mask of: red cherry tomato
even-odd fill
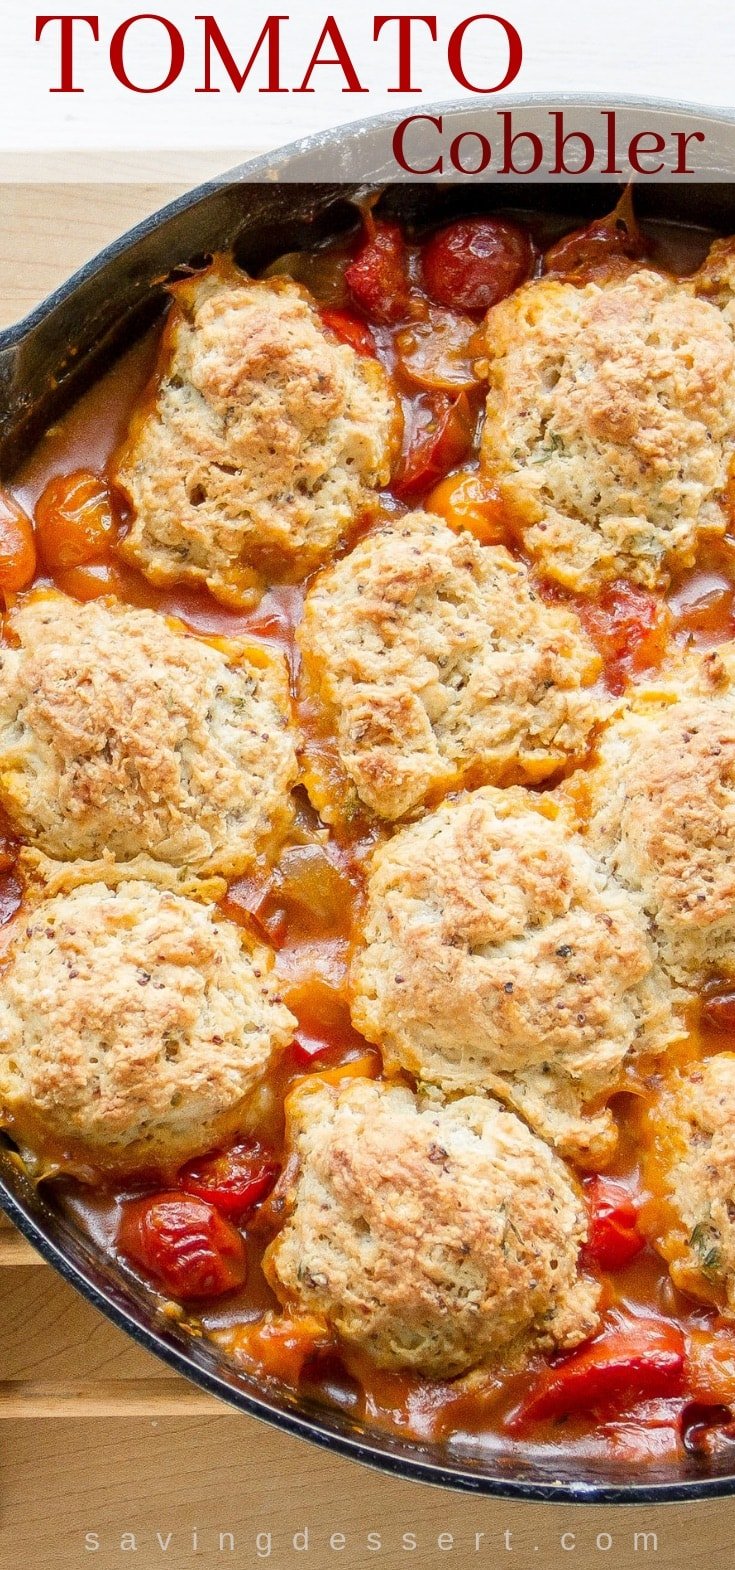
[[[396,323],[406,318],[410,311],[410,292],[407,251],[400,228],[396,223],[380,222],[375,225],[372,235],[367,238],[345,272],[345,281],[355,302],[370,320],[384,324]]]
[[[229,1148],[189,1162],[178,1175],[178,1183],[183,1190],[209,1202],[226,1215],[237,1219],[269,1194],[281,1168],[272,1153],[254,1139],[242,1139]]]
[[[708,1029],[719,1033],[735,1034],[735,991],[731,989],[725,991],[713,992],[704,997],[701,1012],[701,1021],[703,1026]]]
[[[551,247],[544,257],[545,272],[553,276],[584,281],[602,274],[608,276],[629,271],[632,263],[644,259],[646,254],[646,242],[639,229],[634,215],[631,191],[628,187],[613,212],[564,236]]]
[[[473,434],[473,422],[469,403],[464,393],[454,399],[445,394],[435,394],[415,403],[412,408],[413,427],[409,433],[409,443],[393,483],[393,490],[400,497],[408,500],[422,495],[434,487],[447,472],[461,463],[469,451]]]
[[[608,1330],[578,1351],[544,1370],[529,1396],[513,1416],[513,1427],[553,1419],[656,1396],[671,1397],[682,1394],[685,1376],[685,1342],[681,1328],[668,1321],[640,1319]]]
[[[595,1176],[585,1184],[585,1192],[589,1213],[589,1230],[585,1253],[587,1258],[606,1270],[614,1271],[629,1263],[644,1248],[644,1240],[637,1228],[637,1210],[628,1192],[622,1185],[604,1177]]]
[[[244,1239],[231,1223],[223,1218],[214,1206],[195,1196],[178,1192],[166,1192],[125,1203],[117,1235],[117,1244],[121,1253],[173,1297],[181,1301],[219,1296],[243,1286],[247,1277],[247,1259]]]
[[[459,221],[441,230],[430,239],[422,253],[423,278],[428,293],[437,303],[472,313],[483,313],[508,295],[531,275],[533,263],[533,249],[529,236],[516,225],[502,220],[477,218]]]
[[[631,673],[658,666],[665,654],[670,614],[655,596],[625,580],[618,580],[607,587],[597,601],[580,604],[580,614],[587,631],[605,662],[607,683],[614,693],[622,692]]]
[[[375,357],[377,352],[375,340],[368,326],[352,313],[341,308],[323,307],[320,312],[323,324],[342,342],[353,348],[357,353],[367,357]]]

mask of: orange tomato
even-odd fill
[[[469,531],[483,544],[507,543],[509,533],[506,512],[496,490],[476,473],[465,471],[446,477],[430,494],[427,501],[428,510],[440,515],[455,532]]]
[[[98,561],[54,571],[54,580],[57,587],[64,593],[82,602],[106,596],[113,596],[135,606],[146,608],[157,608],[159,597],[156,592],[144,579],[121,563]]]
[[[56,475],[47,485],[36,506],[36,523],[39,551],[45,566],[52,571],[74,568],[99,560],[108,554],[116,535],[116,524],[106,483],[101,477],[89,471],[82,470],[68,475]]]
[[[6,596],[15,594],[28,586],[33,579],[36,567],[36,547],[32,522],[20,505],[5,491],[0,491],[0,591]]]

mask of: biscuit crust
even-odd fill
[[[554,806],[520,789],[498,791],[488,787],[456,800],[399,832],[374,854],[369,874],[363,947],[355,954],[351,974],[353,1022],[369,1039],[381,1046],[389,1069],[399,1067],[448,1090],[490,1091],[514,1106],[563,1153],[592,1166],[606,1162],[618,1136],[611,1112],[599,1104],[621,1084],[624,1068],[642,1054],[657,1054],[681,1035],[668,982],[661,971],[640,905],[591,855],[563,818],[545,816]]]
[[[156,583],[197,580],[225,601],[248,602],[266,576],[301,576],[325,558],[362,515],[376,509],[376,489],[387,484],[400,445],[401,419],[397,401],[380,363],[330,339],[307,292],[287,279],[252,282],[236,268],[221,264],[177,288],[163,344],[156,386],[135,417],[117,466],[116,481],[135,511],[132,526],[121,548],[124,556]]]
[[[355,1079],[335,1088],[317,1077],[298,1088],[287,1102],[289,1146],[299,1166],[288,1203],[291,1215],[266,1254],[266,1271],[275,1290],[287,1305],[325,1316],[346,1343],[368,1353],[380,1368],[413,1369],[433,1377],[451,1377],[477,1366],[526,1354],[533,1346],[572,1347],[592,1332],[596,1323],[597,1284],[578,1275],[578,1258],[586,1227],[582,1199],[560,1160],[515,1117],[487,1098],[465,1097],[446,1106],[418,1103],[409,1090]]]
[[[619,880],[644,901],[663,963],[678,984],[699,986],[713,975],[735,975],[735,698],[728,687],[717,695],[707,696],[684,692],[679,700],[662,707],[653,703],[632,708],[612,722],[601,740],[597,764],[586,781],[589,805],[588,840],[595,853],[601,856]],[[725,669],[718,650],[716,660],[707,663]]]
[[[94,859],[107,851],[126,861],[143,852],[174,864],[234,875],[277,847],[291,820],[290,791],[298,776],[286,667],[283,657],[237,643],[213,647],[160,614],[96,600],[83,605],[57,594],[35,596],[11,614],[8,631],[13,643],[0,647],[0,801],[14,827],[31,843],[57,859]]]
[[[728,519],[726,496],[735,443],[735,323],[718,305],[715,289],[700,299],[695,280],[677,280],[643,269],[604,284],[576,285],[543,278],[529,284],[489,312],[486,331],[489,389],[482,453],[483,464],[498,486],[529,550],[547,576],[577,591],[592,592],[603,582],[622,575],[651,588],[666,584],[672,565],[690,566],[703,539],[725,533]]]
[[[682,1291],[716,1305],[727,1318],[735,1320],[735,1064],[735,1054],[722,1052],[682,1069],[678,1069],[665,1080],[647,1117],[651,1182],[655,1192],[664,1194],[668,1224],[656,1243],[669,1263],[672,1280]]]
[[[378,815],[391,821],[463,784],[536,782],[587,751],[591,735],[605,709],[603,697],[592,689],[601,662],[573,612],[543,603],[524,568],[501,547],[480,546],[468,532],[458,535],[429,513],[415,512],[386,525],[360,542],[351,554],[321,574],[308,593],[299,638],[302,655],[302,700],[316,713],[318,730],[334,732],[341,770],[343,803],[356,797]],[[327,820],[336,814],[334,770],[326,765],[324,748],[307,744],[306,784],[315,805]]]
[[[175,876],[163,868],[157,884],[155,865],[147,861],[111,871],[105,863],[76,868],[42,864],[43,873],[29,901],[15,920],[5,956],[0,1006],[0,1104],[3,1120],[20,1140],[40,1123],[62,1166],[170,1170],[247,1124],[248,1108],[269,1065],[289,1042],[296,1022],[280,1000],[272,973],[272,953],[264,946],[250,945],[238,928],[217,918],[212,908],[177,890]],[[29,876],[37,875],[37,861],[30,852]]]

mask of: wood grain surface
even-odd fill
[[[127,1339],[54,1274],[6,1224],[0,1224],[0,1570],[101,1570],[270,1565],[275,1570],[327,1570],[327,1566],[467,1570],[472,1567],[515,1570],[631,1570],[644,1564],[664,1570],[730,1570],[735,1542],[735,1500],[647,1510],[517,1505],[462,1496],[385,1477],[234,1413],[179,1378]],[[15,320],[107,241],[178,192],[179,185],[127,185],[121,180],[111,187],[0,186],[0,322]]]

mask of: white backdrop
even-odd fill
[[[187,62],[180,80],[164,93],[151,96],[130,93],[115,81],[109,66],[109,39],[116,26],[143,7],[126,0],[95,0],[95,5],[63,0],[45,9],[68,14],[97,11],[103,41],[96,46],[86,28],[78,30],[78,78],[85,91],[70,97],[48,91],[58,79],[58,27],[48,27],[40,44],[34,42],[36,7],[31,0],[0,0],[0,153],[39,150],[229,149],[266,150],[305,133],[386,109],[419,109],[422,99],[388,92],[388,71],[396,69],[387,34],[379,45],[372,42],[373,11],[361,0],[332,0],[322,9],[317,0],[291,0],[290,7],[243,0],[156,0],[151,9],[165,14],[180,28],[187,44]],[[493,0],[493,5],[517,27],[524,42],[524,62],[512,92],[582,90],[677,98],[725,107],[735,104],[735,29],[729,0],[552,0]],[[215,15],[235,57],[245,65],[269,10],[292,13],[284,31],[284,78],[296,84],[302,79],[328,11],[335,15],[370,94],[353,96],[341,93],[341,73],[324,68],[314,74],[315,93],[264,97],[249,83],[239,98],[221,71],[222,92],[210,96],[195,93],[202,80],[201,26],[194,17],[205,10]],[[440,44],[433,45],[422,28],[416,32],[416,73],[424,87],[424,100],[458,97],[446,60],[446,40],[454,24],[481,8],[475,0],[437,0],[419,7],[414,0],[397,0],[373,9],[398,15],[433,11],[439,19]],[[130,34],[125,59],[130,76],[142,84],[161,80],[167,65],[162,28],[142,22]],[[499,34],[477,28],[467,58],[479,75],[500,61]]]

